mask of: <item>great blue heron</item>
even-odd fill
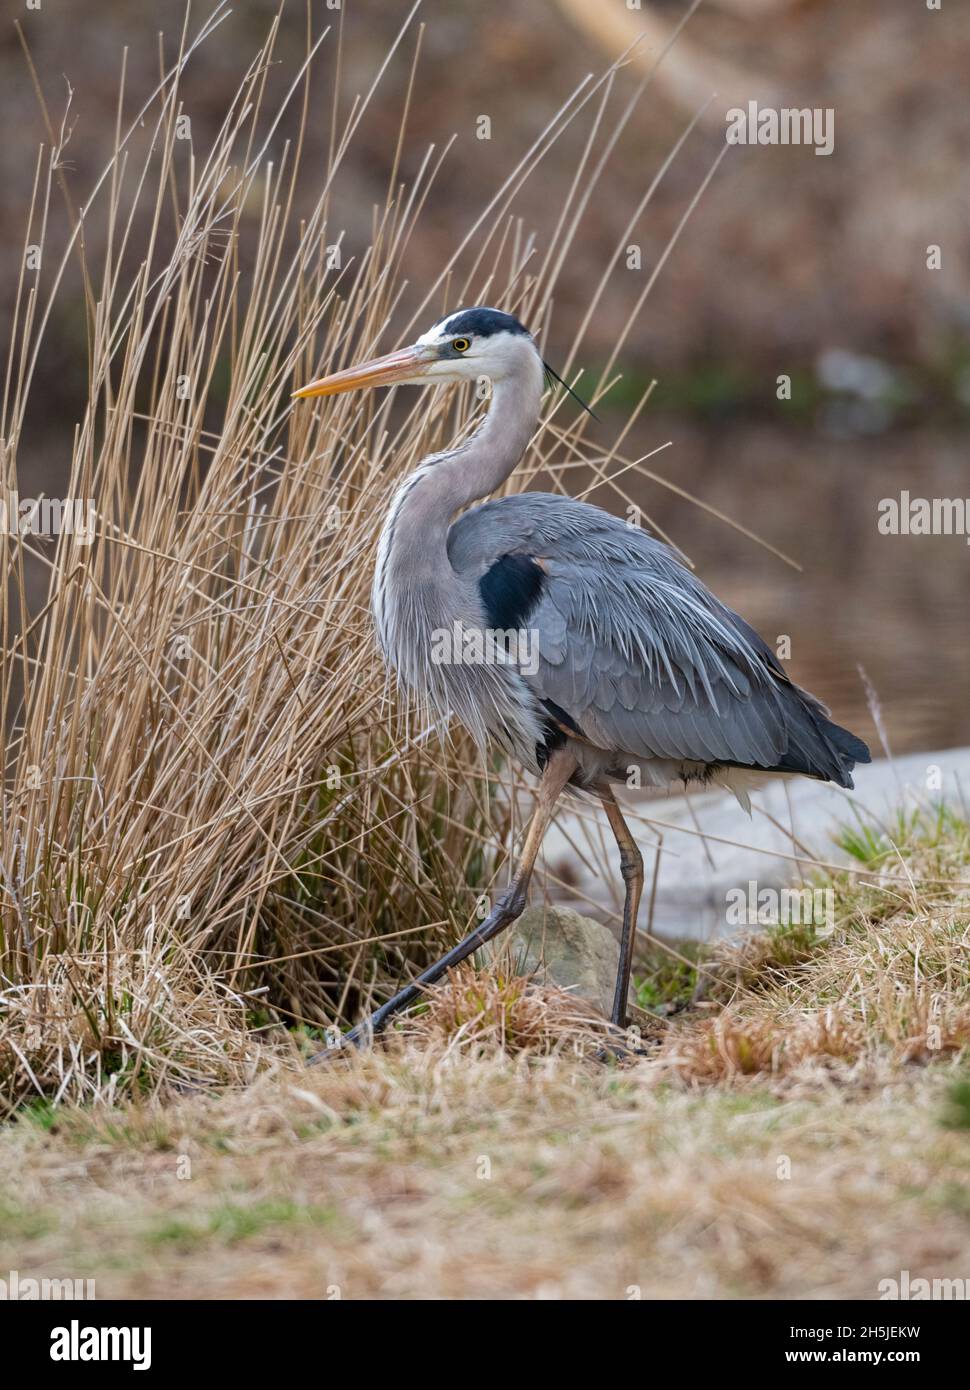
[[[539,778],[536,805],[511,882],[478,927],[340,1041],[357,1044],[522,914],[538,850],[558,799],[568,786],[599,797],[618,845],[625,897],[612,1025],[624,1029],[638,907],[643,887],[643,861],[611,788],[637,771],[644,784],[724,783],[747,805],[747,786],[765,774],[802,774],[851,789],[854,763],[870,761],[866,744],[830,720],[823,704],[791,682],[774,654],[748,624],[719,601],[664,544],[595,506],[558,495],[530,492],[477,503],[499,489],[518,465],[536,428],[546,368],[532,335],[512,314],[478,306],[447,315],[409,347],[312,382],[294,394],[308,398],[379,385],[488,382],[490,405],[482,425],[458,447],[426,458],[397,489],[381,533],[373,589],[373,610],[380,647],[405,688],[443,721],[456,716],[482,748],[494,741]]]

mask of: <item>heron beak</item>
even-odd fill
[[[313,381],[292,394],[296,399],[336,394],[359,388],[387,385],[412,380],[416,377],[423,375],[429,364],[436,359],[437,354],[422,345],[414,345]]]

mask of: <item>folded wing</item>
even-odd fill
[[[870,760],[865,744],[829,720],[825,706],[792,683],[764,641],[687,570],[667,546],[595,507],[552,494],[527,493],[482,504],[452,526],[448,554],[457,571],[477,580],[491,627],[527,627],[538,643],[538,671],[523,675],[541,701],[565,715],[585,740],[610,753],[806,774],[850,787],[853,763]]]

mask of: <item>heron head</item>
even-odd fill
[[[446,316],[408,347],[313,381],[293,394],[297,397],[323,396],[359,388],[399,384],[435,384],[485,380],[495,382],[529,371],[542,371],[542,360],[531,334],[513,315],[492,308],[476,307],[457,311]]]

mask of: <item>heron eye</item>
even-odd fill
[[[453,340],[452,342],[452,346],[454,350],[460,353],[466,352],[470,346],[470,340],[466,338],[461,337]]]

